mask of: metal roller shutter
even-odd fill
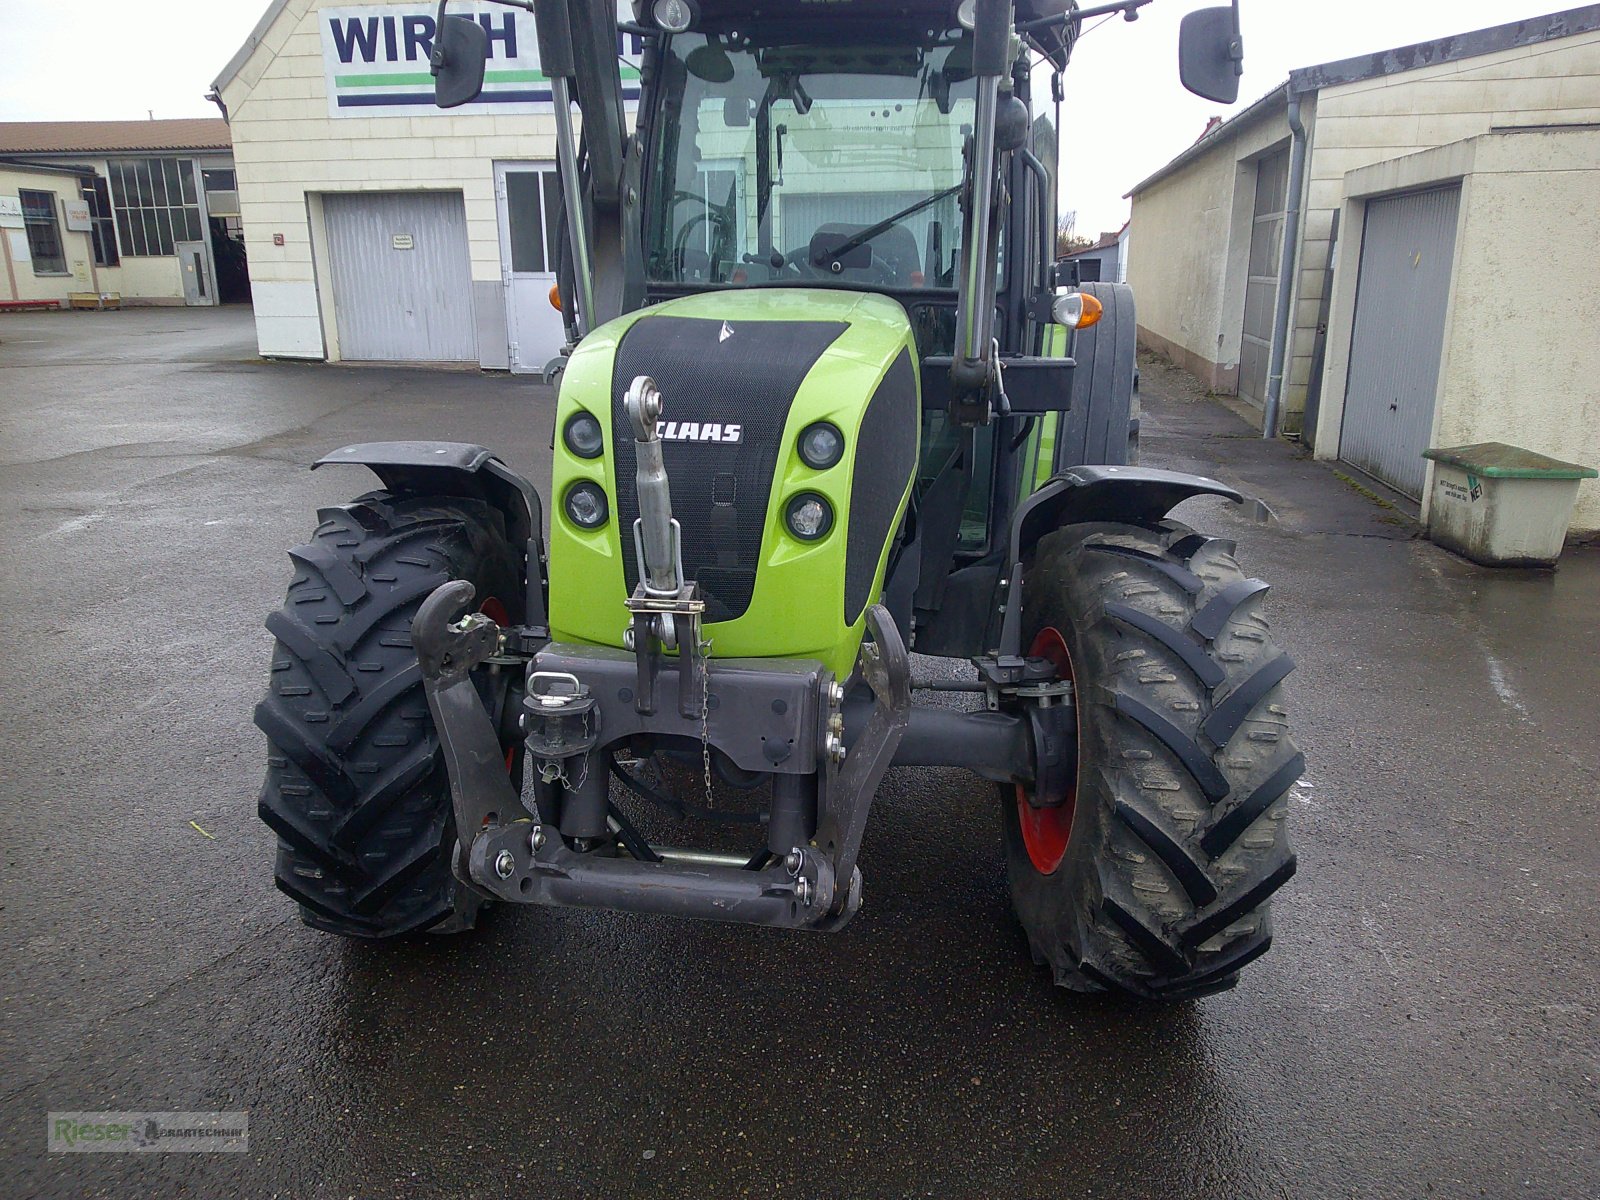
[[[357,361],[478,362],[464,205],[461,193],[345,193],[325,195],[324,206],[340,357]]]

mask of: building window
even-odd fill
[[[198,202],[193,160],[172,158],[111,159],[108,165],[115,218],[123,254],[132,257],[173,256],[177,242],[202,240],[205,228]]]
[[[20,190],[19,194],[34,275],[62,275],[67,273],[67,266],[56,208],[56,195],[52,192]]]
[[[82,196],[89,206],[92,220],[92,237],[95,265],[101,267],[116,267],[120,261],[114,226],[114,217],[106,179],[97,176],[79,181]]]

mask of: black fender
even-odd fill
[[[480,500],[504,514],[507,531],[515,544],[526,547],[527,602],[523,622],[534,627],[545,625],[546,592],[542,502],[532,483],[510,468],[490,450],[480,445],[440,441],[395,441],[355,444],[335,450],[312,464],[311,470],[328,465],[361,465],[375,473],[385,489],[421,495],[455,496]]]
[[[1066,525],[1102,521],[1149,525],[1157,523],[1182,501],[1198,495],[1217,495],[1239,504],[1245,499],[1241,493],[1215,479],[1153,468],[1108,465],[1071,467],[1061,471],[1019,506],[1012,520],[1010,538],[1010,563],[1019,565],[1043,536]]]

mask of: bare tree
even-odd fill
[[[1059,258],[1083,249],[1092,244],[1092,240],[1078,235],[1076,231],[1077,214],[1074,209],[1058,216],[1056,231],[1056,256]]]

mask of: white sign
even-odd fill
[[[10,243],[12,260],[19,265],[31,263],[31,254],[26,232],[8,231],[6,235]]]
[[[392,236],[392,249],[408,251],[414,249],[414,239],[412,234],[396,234]]]
[[[92,221],[90,207],[86,201],[69,199],[64,202],[65,221],[66,229],[73,232],[92,232]]]
[[[20,198],[16,196],[0,196],[0,229],[23,229],[25,225]]]
[[[329,112],[332,117],[412,116],[495,113],[508,114],[552,112],[550,83],[541,70],[533,14],[479,0],[451,4],[450,15],[475,18],[487,32],[489,56],[483,91],[478,100],[456,109],[440,110],[434,103],[430,59],[436,28],[437,3],[421,2],[324,8],[319,15]],[[619,35],[625,100],[637,99],[642,41],[635,35]]]

